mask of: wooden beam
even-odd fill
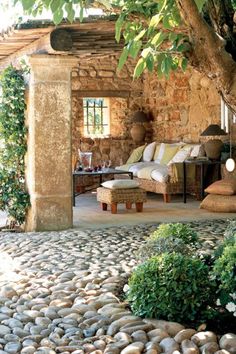
[[[49,40],[50,38],[50,45],[52,49],[52,50],[59,51],[68,51],[72,49],[73,42],[72,39],[70,32],[68,30],[62,29],[59,28],[51,32],[50,35]]]
[[[83,98],[84,97],[111,97],[126,98],[130,97],[130,91],[118,90],[81,90],[77,90],[72,92],[76,92],[76,96],[79,97]]]

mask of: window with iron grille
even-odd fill
[[[106,98],[84,98],[83,101],[84,123],[84,131],[85,135],[94,136],[104,136],[109,134],[109,100]]]

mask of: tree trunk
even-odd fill
[[[230,53],[225,50],[226,42],[220,35],[216,34],[213,28],[208,25],[198,10],[194,0],[176,0],[182,17],[184,21],[189,29],[189,36],[193,46],[193,52],[190,59],[191,64],[196,67],[213,81],[217,89],[232,110],[236,113],[236,64]]]

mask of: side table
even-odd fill
[[[221,164],[224,164],[224,162],[219,160],[217,160],[193,159],[189,160],[185,160],[183,163],[183,202],[186,203],[186,199],[187,179],[187,170],[186,166],[190,164],[197,166],[200,166],[200,177],[201,195],[201,199],[205,198],[204,197],[204,187],[205,189],[204,182],[204,174],[205,166],[211,166],[213,165],[218,166],[218,179],[222,178],[221,177]]]

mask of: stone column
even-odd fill
[[[73,223],[72,200],[72,173],[71,150],[71,74],[72,68],[77,66],[78,62],[76,58],[68,56],[48,55],[33,55],[28,58],[31,70],[29,89],[28,110],[28,152],[26,160],[26,180],[31,202],[31,207],[27,216],[26,227],[26,231],[60,230],[72,227]]]

